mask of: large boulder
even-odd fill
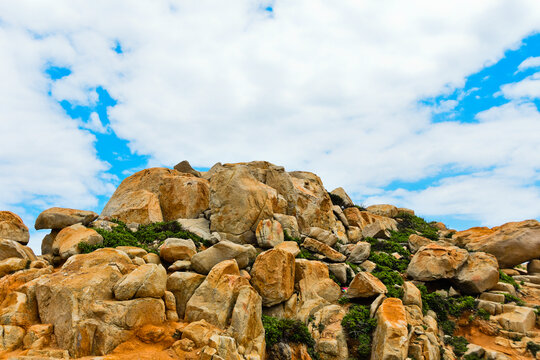
[[[132,261],[124,252],[112,249],[101,249],[88,254],[75,255],[69,258],[59,271],[48,275],[41,276],[36,282],[35,295],[40,321],[53,325],[56,342],[60,348],[69,350],[71,357],[80,357],[90,355],[103,355],[111,351],[119,344],[132,336],[130,330],[148,324],[159,324],[165,320],[165,307],[162,299],[144,298],[125,301],[114,301],[113,287],[122,277],[133,269]]]
[[[222,241],[207,249],[192,256],[191,261],[192,268],[197,272],[203,274],[208,274],[215,265],[225,260],[235,259],[240,268],[244,268],[254,261],[257,254],[255,248],[251,245],[242,245],[227,241]]]
[[[369,258],[371,251],[371,244],[366,242],[359,242],[354,245],[354,246],[349,255],[347,260],[352,263],[356,264],[360,264]]]
[[[386,298],[379,307],[376,314],[377,322],[377,326],[373,335],[373,339],[371,355],[371,360],[387,359],[404,360],[407,358],[409,339],[408,341],[407,313],[400,299],[394,298]]]
[[[338,241],[339,240],[337,235],[336,235],[332,232],[331,231],[322,229],[318,227],[312,227],[308,228],[305,234],[308,236],[329,246],[334,246]]]
[[[167,278],[167,274],[165,269],[162,265],[149,264],[145,264],[140,266],[136,269],[123,277],[113,288],[114,293],[116,300],[129,300],[135,298],[140,298],[149,297],[160,298],[164,296],[166,288]]]
[[[256,229],[256,233],[257,243],[261,248],[272,248],[276,246],[284,241],[284,236],[283,229],[281,225],[277,220],[270,219],[266,219],[260,221]]]
[[[9,211],[0,211],[0,238],[16,241],[24,245],[28,244],[29,238],[29,234],[28,227],[24,223],[20,217],[14,213]]]
[[[387,289],[385,285],[375,276],[368,272],[359,272],[354,278],[349,285],[347,292],[347,297],[352,298],[367,298],[376,296],[387,293]]]
[[[104,208],[101,215],[119,219],[127,223],[136,223],[145,224],[163,220],[168,221],[180,218],[196,218],[209,207],[209,185],[207,180],[166,168],[152,168],[140,171],[127,178],[122,182]]]
[[[8,259],[1,260],[0,263],[0,277],[11,273],[17,271],[24,269],[28,263],[28,259],[18,258],[6,258]]]
[[[167,238],[164,242],[159,248],[159,253],[161,258],[167,262],[172,263],[179,260],[189,260],[198,252],[194,243],[191,239],[187,239]]]
[[[300,238],[300,234],[298,224],[296,219],[294,216],[276,213],[275,212],[273,216],[275,220],[276,220],[280,223],[285,234],[286,231],[288,235],[293,238]]]
[[[90,245],[101,245],[103,242],[103,237],[93,229],[87,228],[79,223],[65,228],[60,231],[54,240],[52,247],[53,254],[58,255],[63,259],[66,259],[71,256],[80,253],[79,244],[84,243]]]
[[[330,230],[335,227],[335,217],[332,208],[332,203],[330,197],[325,189],[321,180],[317,175],[309,172],[296,171],[289,173],[291,177],[294,187],[296,200],[295,209],[295,213],[298,223],[300,231],[304,232],[310,227],[318,227],[323,229]]]
[[[240,243],[255,243],[255,230],[261,220],[271,218],[274,212],[278,207],[278,192],[273,188],[264,184],[251,174],[247,166],[240,164],[227,164],[217,170],[211,177],[210,186],[211,230],[217,232],[225,239]]]
[[[463,246],[472,251],[482,251],[493,255],[496,257],[501,268],[510,268],[514,266],[533,259],[540,258],[540,223],[536,220],[527,220],[519,222],[512,222],[493,228],[478,227],[455,233],[453,239],[458,245]]]
[[[251,272],[251,283],[262,297],[262,304],[265,306],[272,306],[287,300],[292,296],[294,289],[294,282],[295,260],[293,255],[289,252],[279,249],[272,249],[260,254],[256,259]]]
[[[416,234],[411,234],[409,237],[408,242],[408,246],[411,252],[413,253],[417,252],[420,248],[429,244],[433,242],[433,241],[429,239]]]
[[[181,173],[187,173],[193,175],[197,177],[201,177],[201,173],[193,168],[187,160],[183,160],[183,161],[175,165],[174,168],[177,171]]]
[[[184,230],[191,232],[205,240],[209,241],[213,243],[217,242],[216,238],[210,231],[210,223],[207,219],[203,218],[198,218],[196,219],[177,219],[176,221],[181,225]]]
[[[460,268],[454,278],[454,281],[456,285],[462,293],[473,294],[478,294],[490,289],[498,283],[499,279],[499,273],[497,259],[492,255],[481,252],[470,253],[464,265]]]
[[[36,220],[35,225],[36,230],[45,229],[61,229],[79,223],[86,226],[99,216],[95,212],[89,211],[66,208],[53,207],[46,210],[39,214]]]
[[[329,276],[329,272],[328,268],[324,263],[317,261],[312,261],[304,259],[295,259],[295,289],[299,292],[296,318],[304,322],[317,311],[323,307],[328,305],[333,302],[337,301],[341,295],[341,288]]]
[[[204,320],[224,330],[228,324],[235,301],[241,287],[249,284],[248,280],[240,275],[238,265],[235,260],[225,260],[214,266],[206,278],[196,290],[187,303],[185,313],[185,319],[189,322]]]
[[[167,277],[167,290],[171,292],[174,296],[176,301],[176,309],[179,319],[184,319],[186,305],[189,300],[196,290],[204,280],[205,276],[192,272],[176,272]]]
[[[367,211],[362,211],[356,207],[350,207],[343,211],[350,226],[359,227],[365,237],[369,236],[373,237],[378,235],[383,230],[383,236],[387,236],[389,230],[397,231],[397,223],[394,219],[387,217],[374,214]],[[372,228],[368,229],[367,234],[363,233],[366,228],[371,224],[376,224]]]
[[[15,257],[16,258],[20,258],[28,260],[33,261],[37,259],[31,248],[20,244],[19,242],[12,240],[0,238],[0,261],[6,259]]]
[[[466,250],[453,246],[449,246],[432,243],[420,248],[413,257],[407,269],[407,275],[413,279],[421,281],[431,281],[441,279],[450,279],[454,277],[470,256]]]

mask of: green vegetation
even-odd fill
[[[464,360],[483,360],[484,358],[479,356],[476,354],[468,354],[463,357]]]
[[[310,333],[306,325],[298,320],[286,319],[280,319],[264,315],[262,317],[263,326],[265,330],[265,337],[267,349],[269,349],[278,342],[304,344],[307,346],[308,352],[312,359],[319,359],[318,353],[316,353],[314,348],[315,342]]]
[[[534,356],[532,357],[536,357],[536,353],[540,351],[540,344],[538,344],[532,341],[528,341],[530,342],[527,342],[526,349]]]
[[[521,289],[520,288],[520,285],[510,276],[506,274],[501,270],[499,270],[499,280],[502,282],[510,284],[517,290]]]
[[[522,306],[525,305],[523,301],[517,297],[513,295],[505,293],[504,295],[505,299],[505,303],[509,303],[513,302],[517,304],[518,306]]]
[[[339,280],[333,273],[329,272],[329,278],[331,279],[337,284],[341,287],[345,286],[343,285],[345,284],[342,284]]]
[[[369,313],[369,307],[364,305],[355,305],[350,307],[348,312],[344,317],[342,321],[342,325],[352,343],[357,344],[356,351],[359,360],[368,359],[371,351],[371,338],[372,334],[375,329],[377,324],[375,319],[370,318]]]
[[[489,320],[490,318],[490,313],[484,309],[478,309],[478,310],[476,315],[480,318],[484,320]]]
[[[347,296],[343,296],[339,298],[338,301],[339,304],[344,305],[350,302],[350,298],[346,297]]]
[[[355,203],[354,207],[358,208],[361,211],[366,211],[367,209],[365,205],[364,204],[356,205]]]
[[[460,336],[458,337],[454,337],[446,338],[445,340],[445,344],[452,346],[454,352],[456,356],[461,357],[467,350],[468,341],[464,338],[464,337]]]
[[[409,259],[411,255],[409,251],[403,246],[403,238],[402,233],[393,231],[391,231],[391,238],[388,240],[380,240],[368,237],[363,240],[371,244],[371,250],[376,251],[385,252],[390,254],[393,253],[397,253],[404,257],[404,258]],[[408,239],[408,234],[404,242],[407,243]]]
[[[477,312],[477,302],[473,297],[469,296],[454,297],[450,298],[445,298],[436,292],[429,293],[424,285],[418,285],[418,287],[421,292],[423,307],[423,311],[433,310],[437,315],[438,320],[445,334],[453,336],[455,325],[452,320],[449,319],[450,316],[456,317],[460,317],[463,312],[470,311]]]
[[[294,237],[293,237],[290,235],[289,235],[288,231],[284,229],[283,234],[284,232],[284,241],[293,241],[297,243],[300,246],[302,242],[300,238]]]
[[[343,199],[343,198],[338,195],[328,192],[328,194],[330,197],[333,205],[336,205],[341,207],[342,208],[346,207],[346,205]]]
[[[161,222],[139,226],[138,230],[134,232],[129,229],[124,222],[114,220],[117,226],[113,227],[111,231],[100,229],[94,229],[102,236],[104,240],[102,245],[89,245],[85,243],[80,243],[79,248],[82,253],[88,253],[101,248],[107,247],[130,246],[139,247],[151,252],[157,252],[157,247],[162,244],[164,240],[171,237],[175,238],[190,239],[199,247],[202,245],[210,246],[210,243],[189,231],[185,231],[177,221]]]
[[[295,257],[298,258],[310,260],[318,260],[318,259],[314,254],[314,253],[304,248],[300,248],[300,253]]]
[[[431,224],[426,222],[423,218],[403,212],[400,212],[396,218],[398,222],[398,227],[399,233],[404,234],[400,236],[403,238],[407,234],[407,241],[409,235],[414,233],[416,234],[418,233],[422,236],[432,240],[438,240],[438,232],[436,228]]]

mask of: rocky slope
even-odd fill
[[[35,228],[52,230],[43,240],[39,257],[28,246],[29,230],[16,214],[0,210],[0,357],[10,359],[184,359],[217,360],[310,359],[333,360],[364,359],[525,359],[540,356],[540,341],[537,314],[540,303],[540,223],[533,219],[492,228],[474,228],[459,232],[447,229],[442,223],[427,223],[411,210],[388,205],[356,206],[341,187],[328,193],[319,177],[309,172],[286,172],[284,168],[265,162],[217,164],[205,173],[198,173],[185,160],[173,169],[159,168],[145,169],[124,180],[99,215],[89,211],[60,208],[45,209],[36,220]]]

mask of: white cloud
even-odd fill
[[[103,86],[119,103],[108,110],[110,127],[119,137],[127,139],[133,152],[151,155],[150,163],[171,165],[188,158],[194,166],[210,166],[214,163],[263,159],[295,169],[316,171],[328,187],[343,186],[360,199],[382,192],[381,188],[394,180],[416,181],[449,168],[477,172],[488,168],[505,170],[515,162],[517,173],[537,173],[538,157],[528,150],[540,145],[533,135],[538,126],[537,112],[525,104],[513,105],[521,117],[496,120],[496,113],[476,124],[430,123],[432,110],[417,104],[420,99],[450,92],[464,84],[465,77],[500,59],[508,48],[517,48],[522,38],[540,29],[540,4],[535,0],[505,1],[404,2],[306,1],[275,2],[273,17],[259,9],[261,4],[248,0],[233,2],[209,1],[77,2],[65,0],[37,2],[20,0],[0,3],[2,48],[10,63],[3,59],[2,71],[20,77],[0,86],[7,93],[20,86],[21,90],[0,113],[12,122],[24,122],[34,135],[43,134],[36,145],[14,148],[9,158],[16,159],[5,181],[12,195],[4,204],[12,204],[32,194],[75,197],[82,204],[91,204],[93,196],[104,189],[99,175],[105,168],[92,149],[93,136],[73,125],[47,95],[47,84],[39,73],[49,63],[70,67],[72,73],[50,85],[53,98],[85,105],[96,103],[95,87]],[[504,180],[490,183],[493,190],[508,186],[508,191],[536,191],[527,183]],[[20,182],[18,173],[28,176],[29,170],[39,169],[40,178]],[[13,141],[24,141],[30,136],[13,128]],[[479,213],[491,203],[479,201],[475,216],[484,221]],[[509,209],[505,214],[492,217],[498,221],[513,216]],[[113,49],[118,40],[125,53],[117,54]],[[429,201],[413,204],[430,211]],[[39,148],[54,149],[36,156]],[[92,122],[94,132],[102,128]],[[61,178],[70,179],[69,184],[62,184]]]
[[[521,71],[523,71],[527,69],[532,68],[540,67],[540,57],[530,57],[525,60],[518,66],[518,70]]]
[[[515,83],[511,83],[503,86],[501,90],[504,96],[511,99],[528,98],[532,99],[536,98],[540,98],[540,72],[537,72],[532,75],[519,82]]]

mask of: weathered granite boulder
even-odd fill
[[[262,304],[265,306],[272,306],[287,300],[292,296],[294,289],[294,282],[295,260],[293,255],[289,252],[279,249],[272,249],[260,254],[256,259],[251,272],[251,283],[262,297]]]
[[[408,333],[406,311],[400,299],[394,298],[386,298],[379,307],[376,314],[377,322],[377,326],[373,336],[371,360],[382,359],[387,359],[404,360],[407,358],[408,344]]]
[[[0,238],[16,241],[24,245],[28,243],[30,237],[29,233],[28,228],[20,217],[14,213],[9,211],[0,211]]]
[[[40,213],[36,220],[35,225],[36,230],[45,229],[56,229],[58,230],[79,223],[86,226],[96,219],[99,216],[95,212],[89,211],[66,208],[52,207]]]
[[[193,255],[191,259],[192,267],[196,272],[203,274],[208,274],[215,265],[223,261],[232,259],[236,260],[239,268],[244,268],[253,262],[257,254],[255,248],[251,245],[242,245],[227,241],[222,241],[205,250]]]

